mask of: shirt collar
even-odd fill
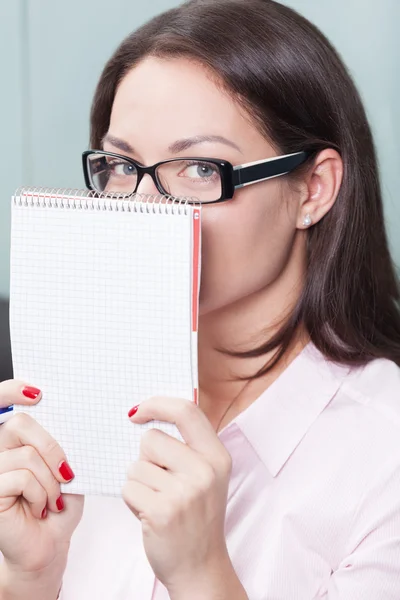
[[[328,361],[318,349],[310,342],[274,382],[245,410],[236,417],[225,429],[237,426],[246,437],[273,477],[277,475],[303,438],[312,424],[334,397],[350,368]],[[224,429],[219,434],[223,437]]]

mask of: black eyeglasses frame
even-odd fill
[[[221,195],[219,199],[202,203],[205,204],[214,204],[230,200],[234,195],[235,190],[251,184],[288,174],[305,162],[312,152],[303,151],[235,166],[229,162],[221,159],[200,157],[183,157],[164,160],[150,166],[145,166],[129,157],[116,153],[90,149],[82,153],[82,163],[86,187],[90,190],[100,193],[92,184],[88,164],[89,155],[100,154],[121,159],[133,165],[137,171],[137,179],[136,188],[126,196],[135,194],[144,175],[149,174],[161,195],[170,195],[163,187],[157,176],[157,169],[163,164],[185,160],[211,163],[218,167],[221,175]]]

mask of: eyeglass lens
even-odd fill
[[[161,164],[156,171],[156,177],[165,194],[177,197],[195,197],[202,202],[211,202],[219,199],[222,194],[222,185],[221,176],[218,166],[213,163],[188,159],[182,159]],[[130,194],[136,191],[138,176],[136,168],[133,164],[123,159],[100,153],[95,153],[87,156],[87,164],[90,178],[93,188],[99,192]]]

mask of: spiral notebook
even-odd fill
[[[152,396],[180,397],[197,403],[197,334],[201,233],[201,206],[191,204],[184,198],[170,199],[160,196],[96,196],[84,191],[25,189],[15,194],[12,200],[10,323],[14,376],[43,390],[43,398],[35,407],[14,406],[13,412],[27,412],[46,428],[64,449],[76,476],[71,483],[62,485],[63,492],[120,496],[129,464],[138,459],[142,432],[155,427],[183,441],[175,425],[154,421],[141,425],[130,423],[127,414],[131,407]]]

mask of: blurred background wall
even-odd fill
[[[0,175],[0,296],[8,296],[10,195],[20,185],[39,185],[63,187],[83,187],[79,154],[88,147],[88,121],[92,95],[103,65],[124,36],[153,15],[181,3],[173,0],[71,0],[64,2],[49,0],[0,0],[0,65],[1,83],[0,106],[1,124]],[[341,52],[357,83],[364,99],[378,146],[389,235],[395,261],[400,267],[400,48],[398,26],[400,15],[400,0],[381,0],[377,2],[362,0],[283,0],[286,4],[298,10],[320,27]]]

